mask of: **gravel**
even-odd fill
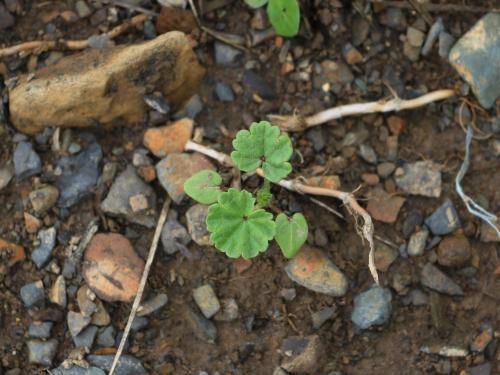
[[[38,238],[40,241],[40,245],[35,248],[32,253],[32,259],[36,266],[40,269],[46,266],[50,261],[52,257],[52,253],[56,244],[57,229],[54,227],[48,229],[40,230],[38,234]]]
[[[23,141],[18,143],[16,147],[13,155],[14,169],[15,175],[18,179],[22,179],[33,176],[39,174],[42,170],[42,163],[40,158],[38,154],[33,150],[33,145],[29,142]]]
[[[351,319],[356,326],[361,329],[366,329],[376,325],[384,324],[389,318],[391,313],[391,299],[392,299],[390,291],[375,285],[366,291],[358,295],[354,299],[354,306]]]

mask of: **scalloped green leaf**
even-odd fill
[[[278,34],[287,37],[292,37],[298,34],[300,23],[300,8],[298,0],[269,0],[267,11],[269,19],[274,28]]]
[[[276,230],[275,239],[281,249],[284,256],[288,258],[291,258],[295,256],[307,239],[308,235],[308,225],[304,216],[300,213],[296,213],[291,218],[281,212],[276,219]]]
[[[245,0],[245,3],[252,8],[257,9],[255,8],[259,8],[265,5],[268,1],[269,0]]]
[[[220,194],[222,193],[220,186],[222,183],[222,177],[217,172],[210,170],[202,170],[189,178],[184,184],[184,190],[187,195],[202,204],[211,204],[217,202]]]
[[[211,238],[216,248],[223,252],[228,256],[232,258],[242,257],[246,259],[250,259],[267,250],[269,241],[273,239],[275,232],[275,224],[273,220],[272,214],[260,209],[255,209],[255,200],[249,192],[245,191],[239,191],[231,187],[227,192],[221,193],[217,203],[209,207],[207,218],[207,227],[211,234]]]
[[[273,182],[277,182],[284,178],[291,172],[292,168],[289,161],[293,151],[290,139],[287,134],[282,134],[279,128],[266,121],[262,121],[258,123],[252,123],[249,130],[242,130],[237,133],[236,137],[233,141],[233,146],[235,150],[231,153],[231,157],[234,162],[242,171],[249,172],[254,172],[257,168],[262,167],[265,177]]]

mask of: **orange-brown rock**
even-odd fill
[[[339,177],[336,175],[323,175],[325,176],[320,176],[310,177],[306,179],[306,184],[309,186],[319,187],[328,189],[332,189],[334,190],[339,189],[341,185]]]
[[[32,134],[42,131],[46,127],[86,127],[100,125],[108,126],[115,124],[135,124],[143,121],[147,106],[143,99],[144,95],[153,91],[160,91],[174,107],[179,105],[193,95],[204,74],[204,70],[198,62],[187,37],[182,32],[171,32],[157,37],[153,40],[134,45],[113,47],[105,50],[90,50],[61,59],[58,63],[41,69],[31,76],[26,75],[20,76],[17,85],[9,93],[9,105],[12,123],[21,132]]]
[[[25,253],[23,247],[6,241],[0,238],[0,269],[5,262],[9,268],[18,262],[25,260]]]
[[[101,233],[94,236],[86,250],[83,271],[83,275],[90,289],[100,298],[109,302],[120,301],[129,302],[133,300],[137,292],[144,266],[144,262],[135,252],[132,245],[128,239],[120,234],[110,233]]]
[[[191,138],[193,129],[193,120],[187,118],[183,118],[170,125],[161,127],[147,129],[143,138],[143,145],[147,148],[157,157],[162,158],[171,153],[179,153],[184,151],[185,145]]]

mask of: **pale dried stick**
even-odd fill
[[[35,41],[27,42],[12,46],[0,49],[0,58],[2,57],[14,55],[21,52],[29,52],[36,51],[43,52],[49,50],[59,49],[80,50],[90,47],[88,40],[59,40],[57,41]],[[124,22],[103,35],[107,35],[110,40],[122,34],[129,29],[142,23],[147,19],[148,15],[140,14]]]
[[[336,190],[309,186],[293,180],[279,180],[276,184],[288,190],[302,194],[326,196],[336,198],[342,201],[346,206],[350,213],[354,216],[357,222],[358,217],[362,217],[363,223],[360,228],[356,227],[359,231],[364,239],[368,242],[370,251],[369,254],[369,268],[373,278],[378,285],[379,279],[374,260],[374,239],[373,241],[374,227],[371,217],[366,210],[359,205],[352,193],[345,192]],[[196,143],[192,141],[188,141],[185,146],[185,151],[195,151],[203,154],[217,161],[221,164],[229,167],[234,165],[230,157],[223,153],[202,145]],[[258,168],[256,172],[259,176],[264,177],[264,173],[262,169]]]
[[[110,370],[109,375],[113,375],[115,369],[118,364],[121,355],[125,346],[126,341],[130,332],[132,324],[134,320],[141,301],[148,277],[150,269],[152,265],[162,230],[165,223],[170,206],[171,201],[168,197],[164,204],[159,218],[157,224],[154,235],[140,282],[136,296],[133,303],[132,307],[120,344],[116,353]]]
[[[444,89],[431,92],[416,98],[406,100],[398,97],[388,100],[380,100],[375,102],[359,103],[343,105],[331,108],[320,112],[312,116],[304,117],[299,114],[295,114],[287,116],[279,115],[269,115],[268,118],[273,124],[277,125],[284,131],[290,132],[301,131],[314,126],[320,125],[329,121],[349,116],[383,112],[389,112],[417,108],[433,102],[449,98],[454,96],[455,92],[450,89]]]

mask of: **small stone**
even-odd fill
[[[167,304],[168,300],[168,296],[163,293],[159,293],[161,294],[158,294],[152,298],[146,301],[141,304],[137,313],[137,317],[138,315],[140,317],[149,315],[159,310],[165,306]]]
[[[163,247],[164,252],[170,256],[178,251],[184,246],[188,245],[191,240],[191,237],[188,232],[186,228],[177,221],[176,215],[172,215],[172,210],[170,210],[167,220],[162,230],[161,235],[161,240]]]
[[[142,375],[148,373],[140,361],[136,358],[127,354],[123,354],[120,358],[115,369],[114,374],[119,375]],[[90,355],[85,358],[89,363],[106,371],[110,370],[114,359],[114,355]]]
[[[110,38],[107,34],[100,34],[98,35],[93,35],[88,38],[87,41],[90,48],[99,49],[104,49],[110,47],[114,45]],[[69,149],[68,152],[69,150],[71,154],[72,153]]]
[[[166,99],[165,99],[161,93],[154,93],[156,94],[149,95],[145,95],[144,98],[145,103],[152,109],[157,112],[163,115],[168,115],[171,109],[169,104]]]
[[[363,61],[363,56],[352,44],[348,43],[342,48],[342,51],[344,58],[349,65],[352,65],[357,64]]]
[[[52,253],[54,248],[56,244],[56,240],[57,232],[55,227],[53,227],[48,229],[42,230],[38,233],[38,238],[40,241],[40,245],[33,250],[32,255],[32,259],[36,266],[40,269],[46,266],[50,261],[52,257]]]
[[[403,223],[402,233],[403,233],[404,238],[409,238],[418,226],[422,226],[424,219],[422,215],[419,211],[415,210],[411,210],[408,214]]]
[[[111,323],[111,318],[104,305],[102,301],[96,298],[94,302],[95,302],[96,306],[96,310],[93,314],[92,317],[91,324],[102,327],[103,326],[107,326]]]
[[[37,233],[40,228],[42,224],[40,220],[34,216],[26,212],[24,214],[24,219],[26,232],[32,234]]]
[[[480,353],[483,352],[493,339],[494,338],[494,334],[493,330],[491,326],[488,325],[484,327],[484,328],[480,334],[476,336],[470,346],[471,351],[476,353]]]
[[[319,176],[306,178],[306,184],[309,186],[320,187],[328,189],[336,190],[340,188],[341,184],[339,176],[335,175],[325,175],[323,176]]]
[[[139,316],[135,317],[133,322],[131,326],[131,331],[133,332],[137,332],[144,329],[148,326],[149,322],[148,318],[144,317],[137,317]]]
[[[389,319],[391,312],[391,301],[392,297],[390,291],[379,286],[375,285],[369,289],[357,295],[354,299],[354,306],[351,319],[356,326],[361,329],[366,329],[376,325],[382,325]]]
[[[285,288],[280,290],[280,296],[287,301],[291,301],[295,299],[296,295],[296,289],[294,288]]]
[[[98,345],[102,347],[113,347],[115,343],[115,336],[116,336],[114,327],[112,326],[108,326],[98,333],[97,342]]]
[[[497,84],[500,80],[500,55],[498,51],[500,47],[500,14],[491,12],[484,16],[465,34],[460,39],[453,47],[449,55],[449,61],[455,69],[470,86],[482,106],[488,109],[492,107],[497,99],[500,95],[500,85]]]
[[[359,155],[367,162],[371,164],[376,164],[377,162],[377,156],[374,149],[369,145],[365,144],[361,144],[359,148]]]
[[[47,185],[31,192],[29,196],[30,201],[35,212],[40,215],[45,213],[51,209],[56,203],[59,197],[59,191],[55,186]]]
[[[146,182],[149,183],[155,180],[156,178],[156,171],[154,167],[155,166],[142,166],[138,168],[137,172],[142,179]]]
[[[408,255],[415,257],[418,256],[423,256],[425,248],[427,239],[429,235],[428,230],[424,229],[415,233],[411,236],[408,244],[407,251]]]
[[[97,294],[100,298],[110,302],[118,301],[131,302],[134,298],[137,292],[144,266],[144,262],[135,252],[132,245],[128,239],[120,234],[110,233],[102,233],[94,236],[91,241],[85,253],[85,261],[83,267],[83,275],[91,290]]]
[[[328,237],[325,231],[321,228],[316,228],[314,232],[314,244],[317,246],[321,247],[325,247],[328,243]]]
[[[277,98],[276,90],[269,81],[253,71],[248,69],[244,71],[242,78],[242,84],[250,94],[257,94],[261,98],[267,100],[273,100]]]
[[[450,34],[446,32],[442,31],[439,35],[439,56],[444,59],[447,59],[449,55],[450,51],[452,47],[455,42],[455,38]]]
[[[382,272],[386,272],[394,261],[398,258],[398,251],[387,245],[382,243],[377,243],[375,250],[375,265],[378,270]]]
[[[334,316],[336,310],[335,307],[327,307],[316,312],[311,315],[312,323],[314,329],[319,329],[323,324]]]
[[[156,156],[162,158],[170,154],[183,152],[186,144],[192,138],[193,126],[193,120],[189,118],[183,118],[170,125],[156,128],[151,128],[147,129],[144,135],[143,142],[144,146]]]
[[[91,15],[92,13],[91,9],[89,7],[86,2],[82,0],[78,0],[76,3],[75,8],[76,12],[80,18],[85,18]]]
[[[365,41],[368,36],[370,29],[370,23],[365,18],[360,15],[356,14],[352,21],[351,28],[352,42],[354,46],[359,46]]]
[[[0,3],[0,30],[6,29],[12,27],[15,23],[15,19],[13,15],[8,11],[2,3]]]
[[[190,207],[186,213],[186,217],[188,229],[189,234],[194,242],[201,246],[208,246],[212,244],[210,238],[210,234],[207,229],[206,220],[208,212],[208,205],[196,204]]]
[[[215,321],[230,322],[236,320],[239,316],[239,308],[237,303],[234,298],[229,298],[227,299],[223,299],[220,301],[221,305],[221,309],[214,317]]]
[[[439,197],[441,194],[441,172],[438,165],[431,161],[420,161],[418,162],[405,164],[402,168],[398,168],[395,173],[395,180],[397,185],[405,192],[414,195],[420,195],[428,197]]]
[[[208,283],[193,290],[193,298],[205,317],[209,319],[215,315],[219,311],[221,307],[218,299],[213,289]]]
[[[40,280],[35,282],[24,285],[20,290],[20,295],[22,300],[26,307],[31,307],[41,302],[45,299],[45,295],[44,291],[43,282]]]
[[[411,46],[420,48],[424,42],[425,36],[425,34],[421,31],[413,27],[408,27],[406,36],[408,41]]]
[[[325,137],[321,128],[319,127],[313,127],[313,128],[307,131],[306,134],[306,138],[311,142],[313,147],[316,152],[320,152],[326,146],[326,142]]]
[[[480,232],[480,240],[483,242],[500,242],[500,236],[497,231],[496,231],[488,224],[484,222],[481,223]],[[497,224],[498,231],[500,231],[500,225]]]
[[[340,61],[336,62],[331,60],[326,60],[320,63],[321,68],[321,72],[318,74],[316,74],[313,80],[313,85],[316,89],[320,89],[325,83],[336,84],[336,83],[345,84],[351,83],[354,79],[354,76],[350,69],[348,65]]]
[[[429,299],[428,297],[422,290],[418,289],[412,289],[408,294],[408,295],[404,297],[402,301],[404,305],[408,305],[411,304],[415,306],[424,306],[428,304],[429,303]]]
[[[192,154],[182,153],[173,153],[175,154],[170,154],[156,165],[157,176],[161,184],[175,203],[181,203],[185,195],[183,186],[186,180],[193,175],[198,172],[206,169],[213,170],[215,169],[212,163],[204,156],[197,153]]]
[[[232,261],[235,269],[238,274],[241,274],[251,267],[252,263],[252,262],[250,259],[238,258]]]
[[[183,113],[185,112],[185,116],[189,118],[194,119],[203,109],[204,104],[201,98],[197,93],[196,95],[194,95],[186,102]]]
[[[214,343],[217,337],[217,329],[215,325],[209,320],[202,315],[188,307],[186,307],[184,316],[196,337],[201,340],[210,343]]]
[[[51,329],[52,329],[54,323],[52,322],[34,322],[29,325],[28,335],[33,338],[47,339],[50,338]]]
[[[282,368],[287,371],[293,373],[298,373],[315,374],[325,360],[325,349],[318,335],[311,335],[306,337],[294,336],[286,338],[283,342],[281,350],[285,357],[281,365]]]
[[[368,212],[372,215],[374,219],[382,222],[389,223],[394,223],[397,219],[398,214],[401,208],[407,199],[389,194],[382,189],[375,188],[372,193],[369,201],[367,207]]]
[[[346,277],[320,249],[304,245],[297,255],[289,261],[285,269],[286,273],[293,281],[306,288],[316,292],[338,297],[342,296],[347,292],[348,286],[348,282]]]
[[[101,207],[104,212],[113,215],[125,217],[128,221],[151,228],[155,226],[156,220],[155,209],[145,210],[149,207],[156,207],[156,195],[152,187],[145,183],[138,175],[135,168],[131,165],[128,165],[124,172],[119,175],[111,187],[106,199],[101,203]]]
[[[361,176],[362,179],[364,183],[368,185],[373,186],[377,185],[380,181],[380,179],[378,175],[377,174],[369,173],[363,173]]]
[[[394,7],[389,7],[382,15],[380,21],[382,24],[399,31],[403,31],[406,27],[407,23],[405,15],[401,9]]]
[[[1,168],[0,169],[0,191],[6,187],[7,187],[13,176],[13,175],[12,171],[10,167],[3,167]]]
[[[13,156],[14,168],[15,174],[18,179],[23,179],[38,174],[42,171],[42,163],[40,158],[38,154],[34,151],[31,143],[29,142],[23,141],[18,143],[14,152]]]
[[[243,57],[243,53],[239,50],[224,43],[218,41],[214,41],[214,47],[215,59],[216,65],[223,67],[234,67],[239,65],[242,57]]]
[[[1,258],[3,263],[6,259],[7,266],[11,267],[18,262],[22,261],[26,258],[25,253],[23,247],[6,241],[0,238],[0,260]],[[0,274],[2,269],[2,266],[0,266]]]
[[[223,102],[232,102],[236,99],[235,98],[232,88],[228,85],[222,82],[217,82],[215,85],[215,93],[218,99],[219,100]]]
[[[382,163],[377,165],[377,172],[380,177],[385,178],[389,177],[395,169],[396,167],[394,163],[388,162],[384,162]]]
[[[420,53],[420,49],[417,47],[412,46],[407,40],[403,44],[403,52],[404,54],[410,61],[415,62],[419,60]]]
[[[46,366],[51,366],[57,350],[58,344],[57,340],[53,339],[47,341],[35,340],[29,340],[27,343],[28,349],[29,363],[41,365]]]
[[[448,199],[425,220],[425,224],[431,231],[434,235],[438,235],[440,236],[452,233],[453,232],[461,227],[461,223],[455,208],[452,202]]]
[[[394,116],[390,116],[387,120],[387,123],[392,134],[397,135],[399,136],[404,130],[406,127],[406,122],[402,117],[396,116],[392,115]]]
[[[443,22],[441,17],[438,17],[434,23],[429,30],[423,47],[421,53],[423,56],[427,56],[430,52],[434,43],[437,39],[439,35],[443,30],[444,32],[444,27]]]
[[[61,275],[59,275],[50,290],[49,295],[49,300],[53,303],[65,308],[67,304],[66,283],[64,277]]]
[[[437,251],[438,263],[443,266],[450,267],[464,267],[470,260],[472,256],[471,246],[468,239],[464,235],[463,233],[458,233],[444,238],[440,243]]]
[[[86,327],[90,324],[91,318],[80,313],[75,313],[77,312],[70,311],[67,316],[67,321],[68,327],[72,336],[76,336]]]
[[[97,336],[98,327],[91,325],[85,329],[79,334],[77,336],[73,336],[73,341],[76,347],[79,348],[85,348],[90,351],[92,347],[95,340],[96,334]]]
[[[475,366],[467,368],[466,373],[468,375],[491,375],[492,373],[492,365],[489,361],[480,365]]]
[[[91,317],[97,309],[97,306],[95,302],[96,298],[95,294],[89,289],[87,285],[83,285],[78,289],[77,294],[77,302],[80,309],[81,313],[85,316]]]
[[[461,288],[452,280],[431,263],[427,263],[422,270],[421,275],[421,284],[429,288],[445,294],[461,296],[464,294]]]

